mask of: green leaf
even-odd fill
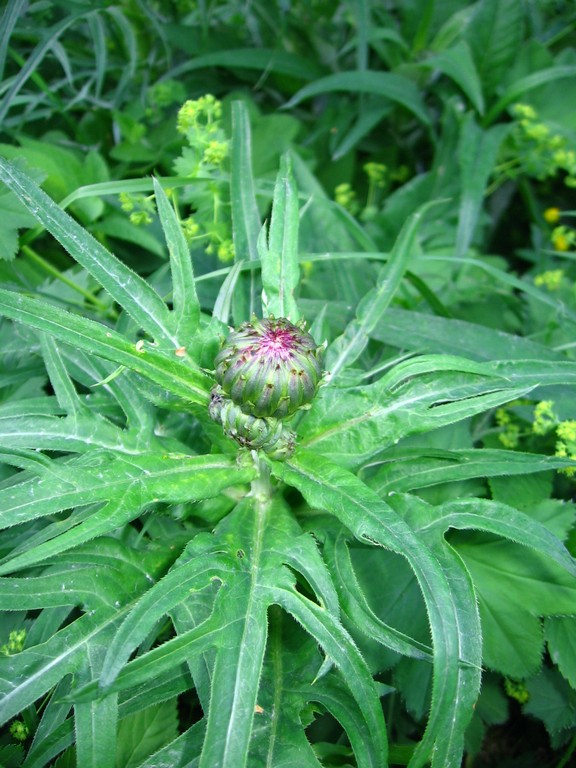
[[[371,385],[344,390],[329,386],[321,389],[310,413],[301,428],[301,446],[311,447],[349,467],[356,467],[408,435],[423,432],[464,419],[518,397],[543,382],[541,372],[524,361],[522,371],[524,375],[514,378],[506,363],[493,365],[478,363],[450,356],[436,355],[417,358],[399,364],[380,380]]]
[[[465,255],[474,237],[489,177],[491,176],[501,144],[509,129],[508,125],[501,125],[482,130],[476,123],[472,115],[468,115],[463,122],[458,149],[458,157],[461,174],[461,182],[462,192],[460,200],[455,256],[459,258]]]
[[[573,729],[576,724],[576,691],[570,687],[560,676],[556,670],[543,669],[539,675],[530,680],[526,684],[530,697],[529,701],[523,707],[524,712],[543,721],[550,734],[557,734],[568,728]]]
[[[177,216],[164,191],[157,179],[153,177],[154,191],[158,212],[168,247],[173,285],[172,299],[174,316],[175,332],[182,345],[186,345],[191,337],[196,333],[200,319],[200,306],[196,291],[193,268],[190,252]]]
[[[484,120],[484,125],[490,125],[508,105],[514,102],[527,93],[547,83],[557,81],[566,78],[574,78],[576,75],[576,66],[561,66],[559,65],[530,74],[516,81],[506,88],[504,93],[493,107],[487,113]]]
[[[369,484],[383,497],[391,491],[404,492],[448,482],[455,482],[473,478],[505,476],[507,484],[511,475],[526,475],[574,466],[574,461],[557,457],[506,450],[490,449],[476,449],[438,450],[423,448],[401,450],[395,448],[378,458],[379,467],[375,475],[369,479]]]
[[[116,734],[118,715],[118,695],[113,695],[103,700],[75,704],[74,709],[77,764],[91,768],[115,768],[116,764],[115,756],[117,739]],[[84,670],[76,676],[79,682],[99,674],[105,651],[105,647],[101,645],[87,645],[87,657]]]
[[[43,301],[0,289],[0,314],[49,334],[90,354],[94,354],[131,369],[191,403],[208,404],[208,392],[212,381],[197,369],[159,351],[151,343],[138,347],[110,328],[94,321],[73,314]]]
[[[472,50],[485,91],[493,92],[498,86],[515,60],[523,36],[526,13],[521,0],[485,0],[475,5],[475,11],[465,32],[466,38]]]
[[[298,244],[299,212],[298,193],[291,167],[290,155],[282,155],[280,170],[277,177],[274,194],[271,222],[266,243],[266,233],[263,229],[264,237],[258,240],[258,249],[261,261],[261,271],[263,291],[262,298],[263,314],[286,318],[297,323],[299,315],[295,294],[299,279]]]
[[[0,178],[17,196],[36,218],[61,244],[108,292],[134,319],[138,325],[158,341],[168,342],[173,347],[179,347],[173,329],[174,323],[165,304],[153,288],[143,279],[109,252],[91,235],[64,211],[42,190],[14,165],[0,158]]]
[[[474,360],[563,359],[560,353],[528,338],[513,335],[496,329],[454,318],[446,318],[394,307],[386,310],[381,323],[372,331],[372,337],[380,341],[398,348],[413,350],[419,353],[433,353],[440,349],[446,354],[459,355]]]
[[[141,766],[143,760],[159,750],[178,736],[178,725],[177,702],[175,698],[171,700],[158,704],[123,718],[120,722],[118,732],[118,747],[116,753],[112,755],[116,768],[136,768]]]
[[[190,592],[197,591],[203,588],[213,580],[219,578],[226,569],[228,558],[218,554],[217,549],[209,538],[206,542],[202,536],[196,536],[180,559],[166,575],[144,595],[123,623],[110,646],[100,676],[100,684],[103,689],[110,686],[137,646],[143,641],[154,625],[161,617],[189,596]]]
[[[236,262],[258,259],[257,243],[261,225],[256,199],[252,163],[252,145],[249,116],[245,103],[240,100],[232,103],[232,134],[230,186],[230,195],[235,257]],[[249,277],[250,295],[248,307],[245,306],[245,299],[241,291],[234,296],[233,317],[236,326],[250,317],[254,311],[254,278],[252,272]]]
[[[487,666],[513,678],[523,678],[535,673],[540,666],[544,644],[542,626],[536,617],[572,613],[576,598],[576,585],[573,562],[570,576],[555,566],[549,557],[507,541],[495,540],[483,534],[470,534],[453,542],[471,574],[478,596],[484,639],[484,661]],[[551,557],[558,561],[556,553],[561,545],[555,541]],[[551,534],[547,533],[543,541],[545,547]]]
[[[550,657],[572,688],[576,690],[576,616],[549,617],[545,622],[545,636]]]
[[[459,40],[452,48],[441,51],[440,53],[425,60],[422,64],[427,67],[433,67],[438,69],[453,80],[462,90],[479,114],[483,115],[485,107],[481,81],[468,45],[465,40]]]
[[[426,735],[411,764],[415,767],[424,765],[434,748],[432,765],[444,768],[460,764],[444,758],[456,754],[467,719],[471,716],[472,708],[468,709],[468,715],[459,712],[455,722],[455,700],[466,691],[466,698],[477,696],[480,683],[478,672],[480,662],[476,647],[469,644],[464,634],[479,635],[474,601],[466,605],[467,585],[463,595],[452,596],[453,585],[447,580],[444,568],[404,522],[387,504],[352,474],[316,454],[299,450],[295,457],[284,463],[273,463],[272,470],[275,475],[300,491],[312,508],[324,509],[337,517],[360,541],[388,548],[406,557],[418,580],[427,606],[434,647],[434,692],[430,717],[435,726]],[[468,674],[463,675],[459,660],[465,663]],[[457,727],[452,731],[454,721]]]
[[[396,293],[414,254],[418,229],[423,215],[435,203],[428,203],[406,221],[394,245],[388,261],[379,273],[376,286],[360,302],[356,311],[356,318],[348,324],[343,334],[330,345],[326,355],[326,365],[334,379],[342,369],[354,363],[366,347],[370,335],[378,325],[385,311]]]
[[[72,465],[59,467],[53,465],[44,475],[1,490],[0,497],[6,503],[0,513],[0,527],[8,527],[74,507],[105,501],[109,502],[70,529],[60,533],[62,526],[57,523],[52,524],[52,539],[3,562],[0,566],[0,574],[37,563],[51,556],[96,537],[106,534],[136,518],[148,504],[162,501],[177,503],[212,497],[231,484],[249,481],[255,474],[254,468],[238,468],[234,460],[215,455],[205,456],[174,457],[168,454],[144,455],[138,457],[122,458],[117,455],[106,464],[91,468]]]
[[[376,94],[401,105],[410,111],[426,126],[430,125],[430,120],[418,89],[412,81],[400,75],[384,72],[364,70],[362,71],[349,71],[325,76],[304,87],[299,91],[284,105],[284,109],[290,109],[310,97],[332,92],[367,93]]]

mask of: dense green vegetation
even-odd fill
[[[0,762],[2,768],[223,768],[550,767],[568,766],[576,753],[576,110],[576,9],[570,0],[329,0],[24,2],[8,0],[0,22]],[[230,332],[255,316],[282,318],[312,334],[325,372],[313,402],[266,410],[249,381],[223,390],[217,355]],[[284,371],[268,379],[287,388]]]

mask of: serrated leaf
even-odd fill
[[[126,367],[149,378],[155,383],[192,402],[207,404],[211,380],[196,368],[181,362],[177,358],[159,352],[151,344],[138,348],[117,332],[99,323],[73,314],[46,302],[0,288],[0,314],[49,334],[88,353],[95,354]]]
[[[572,688],[576,690],[576,616],[565,616],[563,617],[551,617],[545,620],[545,635],[548,649],[551,658]]]
[[[87,269],[119,304],[132,316],[139,326],[157,340],[167,342],[174,347],[179,347],[173,330],[174,323],[165,304],[153,288],[143,279],[104,248],[100,243],[65,212],[25,174],[14,165],[0,158],[0,178],[11,189],[34,216],[62,245],[78,262]]]
[[[153,177],[154,191],[159,217],[161,222],[169,253],[173,287],[172,295],[175,332],[182,345],[186,345],[198,328],[200,317],[200,306],[196,291],[192,261],[189,249],[176,214],[158,180]]]
[[[430,754],[434,740],[433,766],[446,767],[460,765],[452,760],[456,753],[466,722],[461,712],[454,731],[451,724],[454,717],[454,703],[462,686],[467,685],[466,697],[477,695],[480,681],[472,682],[474,675],[462,676],[458,659],[469,663],[469,670],[479,669],[480,661],[476,656],[467,659],[466,654],[474,650],[461,635],[469,629],[476,633],[474,605],[468,605],[465,613],[459,598],[453,596],[443,568],[400,517],[354,475],[318,455],[300,450],[293,458],[283,464],[273,463],[272,470],[274,474],[299,490],[313,508],[323,509],[336,516],[360,541],[389,548],[406,557],[417,577],[427,606],[434,647],[434,692],[430,717],[432,722],[439,725],[430,731],[409,765],[423,766]],[[451,760],[444,762],[449,755]]]

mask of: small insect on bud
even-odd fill
[[[299,409],[308,407],[317,392],[322,375],[321,360],[322,349],[308,333],[284,318],[275,318],[271,316],[265,319],[255,319],[242,325],[228,336],[215,360],[215,378],[225,394],[247,414],[257,417],[271,417],[282,419],[290,416]]]

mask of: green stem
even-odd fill
[[[266,507],[273,493],[271,481],[271,472],[269,464],[254,452],[255,461],[259,470],[258,476],[252,481],[251,488],[251,495],[255,498],[256,502]]]
[[[21,249],[23,254],[30,260],[51,276],[60,281],[80,294],[94,305],[94,307],[107,314],[110,312],[110,307],[101,301],[92,293],[88,291],[67,277],[41,256],[28,245],[22,245]]]

